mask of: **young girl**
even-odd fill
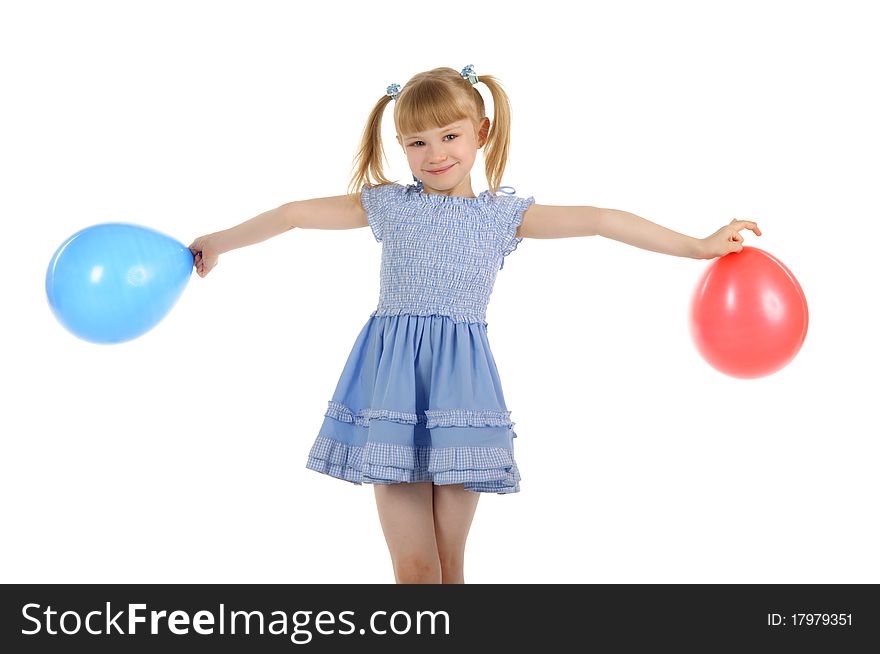
[[[224,252],[265,240],[293,228],[346,229],[369,226],[382,247],[379,302],[355,341],[310,452],[307,468],[356,484],[373,483],[380,520],[398,583],[462,583],[465,543],[480,493],[514,493],[520,491],[520,475],[513,454],[513,427],[487,336],[486,310],[498,269],[523,238],[555,238],[600,235],[652,251],[707,260],[743,249],[740,230],[747,228],[761,235],[755,222],[735,220],[703,240],[685,236],[626,212],[589,206],[546,206],[509,194],[497,195],[509,151],[510,111],[507,95],[495,77],[475,74],[469,65],[460,72],[444,67],[417,74],[403,88],[393,83],[371,111],[356,159],[356,169],[347,195],[290,202],[227,230],[199,237],[190,245],[198,275],[207,276]],[[392,101],[397,141],[405,153],[416,183],[403,186],[383,177],[380,120]],[[470,175],[479,149],[484,149],[485,170],[490,189],[475,196]],[[478,85],[482,83],[492,95],[495,115],[490,123]]]

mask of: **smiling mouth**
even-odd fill
[[[448,170],[456,164],[451,164],[451,165],[446,167],[446,168],[435,170],[431,170],[425,171],[433,174],[440,174],[447,171]]]

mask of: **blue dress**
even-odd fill
[[[361,200],[376,240],[382,243],[379,303],[357,336],[308,457],[307,468],[360,485],[429,481],[435,484],[463,484],[466,490],[504,494],[518,492],[520,476],[513,454],[513,426],[487,336],[486,309],[498,270],[522,239],[514,235],[525,211],[535,200],[484,192],[475,198],[422,193],[418,186],[394,184],[363,186]]]

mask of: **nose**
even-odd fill
[[[447,157],[443,144],[438,145],[428,145],[428,160],[433,163],[437,161],[437,163],[445,161]]]

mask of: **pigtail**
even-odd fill
[[[479,74],[479,83],[485,84],[489,89],[493,98],[494,114],[492,123],[484,149],[485,170],[490,192],[495,195],[501,184],[509,153],[510,141],[511,109],[508,96],[497,79],[488,75]],[[479,94],[475,86],[473,92]],[[482,107],[482,99],[478,104]]]
[[[360,146],[354,159],[353,172],[348,189],[349,195],[356,196],[361,190],[364,184],[373,185],[373,178],[378,185],[394,183],[384,177],[382,161],[385,156],[381,138],[381,124],[385,109],[392,100],[390,96],[386,94],[376,103],[369,116],[363,132]]]

